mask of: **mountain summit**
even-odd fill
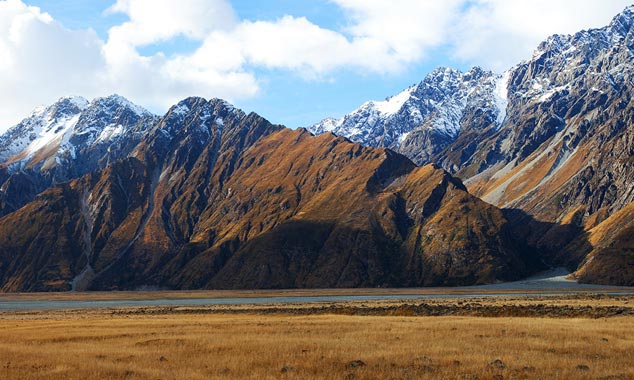
[[[499,76],[475,66],[465,73],[449,68],[438,68],[431,73],[420,83],[412,86],[402,92],[383,101],[368,101],[352,112],[339,119],[330,118],[308,127],[309,131],[318,134],[328,131],[368,146],[387,147],[405,154],[417,163],[422,164],[429,163],[436,154],[453,142],[462,134],[475,130],[481,133],[486,130],[495,130],[505,118],[506,106],[506,96],[505,89],[507,76]]]

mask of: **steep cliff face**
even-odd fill
[[[509,104],[507,122],[498,135],[481,145],[471,164],[457,173],[465,177],[475,174],[467,181],[472,189],[486,200],[500,206],[520,208],[543,219],[559,220],[579,205],[586,205],[588,216],[606,207],[611,214],[634,200],[631,183],[634,179],[631,162],[634,151],[632,144],[632,76],[634,64],[631,54],[633,9],[629,8],[604,28],[580,32],[571,36],[553,36],[539,46],[532,59],[517,66],[512,72],[509,83]]]
[[[294,131],[275,126],[255,114],[247,115],[222,101],[190,98],[174,106],[128,157],[64,185],[47,190],[23,208],[0,219],[1,277],[4,290],[103,289],[128,289],[146,286],[181,288],[251,288],[440,285],[484,283],[517,278],[530,272],[532,261],[510,237],[506,219],[499,210],[468,194],[461,182],[433,166],[417,167],[405,157],[384,149],[365,148],[330,134],[315,137],[303,129]]]

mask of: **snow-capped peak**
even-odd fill
[[[27,163],[34,164],[45,161],[54,157],[56,162],[67,156],[74,159],[78,151],[88,148],[97,143],[106,143],[124,134],[142,118],[151,116],[151,113],[118,95],[113,95],[106,97],[96,98],[90,102],[81,96],[64,97],[47,107],[38,107],[25,119],[0,136],[0,164],[4,163],[18,169]],[[51,167],[50,163],[45,167]]]
[[[466,107],[479,99],[488,98],[485,103],[504,108],[495,115],[503,113],[506,107],[501,89],[498,93],[500,97],[497,101],[493,99],[496,81],[494,74],[475,67],[465,73],[454,69],[441,67],[434,70],[421,82],[408,88],[393,96],[387,98],[383,101],[369,101],[362,104],[358,109],[339,119],[328,118],[306,129],[316,134],[331,132],[370,146],[383,146],[397,149],[406,142],[412,131],[419,129],[433,130],[452,139],[460,132],[462,114]]]
[[[129,109],[133,112],[140,117],[149,116],[153,115],[149,111],[142,107],[131,102],[127,99],[117,94],[115,94],[105,97],[99,97],[94,99],[90,104],[92,106],[119,107],[123,107]]]
[[[84,110],[89,104],[88,100],[83,97],[79,96],[73,96],[71,97],[63,98],[58,101],[58,103],[63,100],[67,100],[78,108]]]

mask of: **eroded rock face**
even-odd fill
[[[23,208],[2,218],[0,225],[0,276],[4,290],[131,289],[143,286],[178,288],[254,288],[461,285],[519,278],[531,272],[532,261],[511,237],[508,223],[501,211],[470,195],[460,181],[434,166],[417,167],[407,158],[389,150],[366,148],[330,134],[315,137],[303,129],[293,131],[270,123],[255,114],[247,115],[222,101],[190,98],[173,107],[126,158],[68,183],[47,190]]]

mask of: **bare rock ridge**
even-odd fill
[[[609,216],[629,211],[634,198],[634,105],[632,101],[634,88],[634,6],[629,6],[604,28],[581,31],[572,35],[553,35],[540,44],[531,58],[520,63],[501,75],[487,73],[474,85],[472,72],[482,72],[477,67],[466,73],[443,69],[436,70],[414,88],[386,101],[397,98],[402,106],[393,108],[389,116],[373,117],[382,109],[373,101],[335,122],[331,119],[308,128],[318,134],[326,128],[367,146],[388,146],[406,155],[419,164],[434,163],[461,178],[473,194],[505,210],[529,244],[535,247],[544,260],[553,265],[565,264],[572,270],[578,269],[581,281],[621,284],[631,284],[631,274],[616,280],[596,276],[598,267],[634,267],[634,258],[626,253],[623,241],[613,242],[622,248],[607,255],[592,255],[592,261],[584,259],[596,246],[579,244],[600,231],[611,230],[611,238],[626,225],[598,226]],[[454,102],[460,91],[443,92],[444,88],[465,89],[469,94],[465,102]],[[438,115],[453,115],[450,128],[438,128]],[[395,134],[395,139],[375,139],[375,135]],[[412,110],[422,109],[431,104],[437,109],[418,113]],[[399,119],[401,129],[393,127],[392,119]],[[583,269],[592,264],[594,271]],[[369,108],[380,110],[375,112],[365,112]],[[426,138],[413,139],[417,134]]]

